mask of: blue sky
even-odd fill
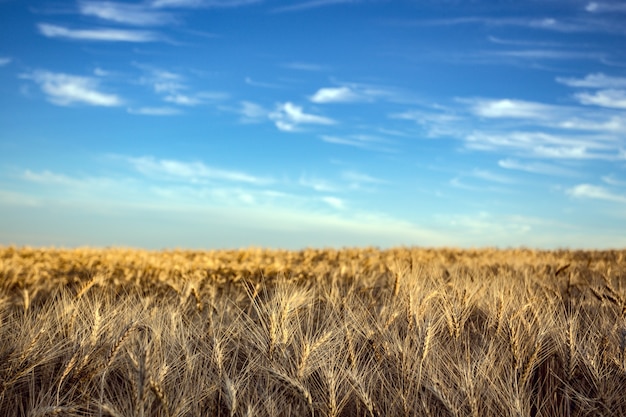
[[[601,248],[626,247],[626,3],[613,1],[297,0],[0,1],[0,244],[74,246],[129,246],[151,248],[223,248],[261,246],[281,248],[408,245],[478,247]]]

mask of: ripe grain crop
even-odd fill
[[[574,251],[417,249],[413,248],[280,251],[259,249],[212,251],[146,251],[126,249],[43,249],[0,247],[0,416],[162,416],[167,417],[210,416],[625,416],[626,408],[626,251]]]

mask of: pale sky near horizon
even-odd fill
[[[0,0],[0,245],[67,246],[128,246],[148,248],[225,248],[259,246],[281,248],[406,245],[475,247],[600,248],[626,247],[626,3],[622,1],[304,0],[224,0],[44,1]]]

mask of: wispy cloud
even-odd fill
[[[258,185],[268,184],[273,181],[269,178],[257,177],[243,172],[221,169],[208,166],[201,162],[189,162],[167,159],[157,159],[147,156],[135,158],[131,157],[125,159],[134,169],[143,174],[150,177],[156,177],[168,179],[176,179],[186,181],[193,183],[199,183],[213,180],[218,181],[220,180],[234,182],[239,182]]]
[[[44,23],[38,24],[39,32],[46,37],[76,40],[114,42],[135,42],[139,43],[148,42],[152,42],[160,40],[160,36],[152,31],[115,29],[111,28],[83,29],[71,29],[56,25]]]
[[[0,57],[0,67],[10,64],[12,62],[12,58],[8,57]]]
[[[232,8],[252,5],[260,2],[263,0],[154,0],[150,4],[156,8]]]
[[[368,185],[379,185],[388,183],[387,181],[371,176],[367,174],[352,170],[342,171],[341,176],[342,180],[349,182],[351,188],[360,188],[363,184]]]
[[[141,65],[136,65],[146,73],[139,80],[140,83],[151,87],[155,93],[159,94],[165,102],[181,106],[196,106],[210,102],[216,102],[224,100],[228,98],[229,94],[222,92],[209,91],[189,92],[190,88],[188,86],[185,78],[180,74],[165,70]]]
[[[551,17],[538,18],[510,17],[495,18],[478,16],[467,16],[458,18],[428,19],[416,20],[396,21],[395,24],[404,25],[435,26],[480,25],[495,27],[501,27],[510,26],[567,33],[588,32],[615,32],[624,33],[624,28],[609,24],[606,21],[580,18],[565,18],[559,19]]]
[[[139,115],[156,116],[170,116],[182,114],[181,113],[180,109],[169,107],[141,107],[139,108],[129,108],[128,111],[131,114]]]
[[[326,196],[321,198],[322,201],[333,208],[338,210],[342,210],[346,208],[346,205],[344,200],[336,197],[330,196]]]
[[[626,180],[617,179],[614,175],[609,175],[601,177],[602,181],[609,185],[622,187],[626,186]]]
[[[39,172],[26,169],[21,175],[21,179],[29,182],[36,183],[48,186],[60,186],[82,191],[88,191],[97,188],[101,190],[113,188],[118,184],[113,179],[105,177],[95,177],[91,176],[75,177],[46,170],[40,171]]]
[[[393,87],[375,85],[360,83],[347,83],[343,82],[337,87],[327,87],[321,88],[309,98],[312,102],[323,104],[323,103],[367,102],[374,102],[380,100],[384,100],[394,102],[404,102],[408,101],[405,93]]]
[[[310,188],[318,192],[335,192],[339,190],[338,186],[329,182],[325,180],[305,175],[302,175],[299,180],[298,184],[304,187]]]
[[[602,13],[621,12],[626,13],[626,4],[619,2],[591,2],[586,5],[585,10],[592,13]]]
[[[574,95],[582,104],[599,106],[603,107],[621,109],[626,109],[626,90],[609,89],[607,90],[601,90],[594,93],[581,93]]]
[[[394,113],[388,116],[393,119],[409,120],[419,125],[426,130],[426,137],[433,138],[448,136],[456,136],[462,133],[457,125],[462,121],[461,115],[445,111],[408,110],[400,113]]]
[[[315,103],[324,103],[347,102],[361,101],[367,98],[357,93],[350,88],[346,86],[340,87],[320,88],[315,94],[310,97],[310,100]]]
[[[357,134],[354,135],[343,136],[323,135],[320,136],[322,141],[333,144],[350,146],[368,150],[383,152],[395,152],[388,146],[390,142],[376,136]]]
[[[464,100],[469,102],[470,108],[473,113],[481,117],[492,118],[510,118],[533,119],[545,119],[550,117],[555,111],[554,107],[545,104],[520,100],[510,99],[499,99],[493,100],[479,99]]]
[[[290,132],[297,131],[301,125],[307,124],[320,125],[332,125],[338,123],[332,119],[322,116],[305,113],[301,107],[290,102],[286,102],[277,105],[275,110],[268,115],[271,120],[273,120],[277,128],[282,131]]]
[[[531,157],[561,159],[598,159],[613,160],[622,159],[615,143],[608,143],[600,139],[584,138],[578,139],[574,137],[554,135],[542,132],[533,132],[516,131],[512,132],[501,132],[497,133],[477,132],[470,134],[465,138],[468,148],[487,150],[514,151],[526,157]]]
[[[605,188],[605,187],[588,184],[580,184],[576,186],[567,190],[567,193],[571,196],[578,198],[595,199],[608,201],[620,203],[626,203],[626,196],[620,194],[616,194]]]
[[[481,179],[486,181],[499,183],[504,184],[510,184],[516,182],[512,178],[502,175],[494,173],[488,170],[481,169],[475,168],[469,175],[475,178]]]
[[[240,107],[235,111],[241,115],[241,122],[246,123],[258,123],[266,120],[270,112],[262,106],[256,103],[248,101],[240,101]]]
[[[559,77],[555,78],[557,82],[573,87],[590,88],[612,89],[619,88],[626,88],[626,77],[618,77],[608,76],[602,73],[592,73],[594,74],[589,74],[583,78]]]
[[[272,89],[276,88],[280,88],[280,86],[276,84],[264,82],[262,82],[254,80],[250,77],[245,77],[244,82],[248,85],[255,87],[266,88],[272,88]]]
[[[330,67],[323,65],[307,62],[303,62],[293,61],[295,62],[290,62],[282,64],[282,67],[294,70],[316,72],[329,71]]]
[[[552,49],[518,49],[514,50],[483,51],[482,56],[492,56],[500,58],[514,58],[536,60],[591,60],[600,61],[606,58],[605,54],[598,52],[592,52]]]
[[[311,9],[323,7],[340,4],[353,3],[357,3],[359,0],[311,0],[297,3],[292,5],[280,7],[273,10],[274,13],[293,12]]]
[[[99,80],[95,78],[71,75],[41,70],[21,75],[21,78],[32,80],[39,85],[42,91],[46,94],[49,101],[57,105],[66,106],[78,103],[87,105],[108,107],[119,106],[123,104],[123,100],[118,96],[114,94],[110,94],[99,91]]]
[[[79,8],[80,13],[87,16],[93,16],[103,20],[124,24],[142,26],[153,26],[166,24],[175,22],[174,18],[171,14],[161,11],[155,10],[145,3],[137,4],[130,4],[105,1],[79,1]]]
[[[561,167],[555,164],[551,164],[540,162],[521,162],[515,159],[507,158],[498,161],[498,166],[505,169],[523,171],[535,174],[551,175],[558,176],[574,176],[578,174],[575,171]]]

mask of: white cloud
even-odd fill
[[[626,90],[610,89],[605,90],[601,90],[594,93],[581,93],[574,95],[582,104],[589,105],[593,105],[610,108],[626,109]]]
[[[532,230],[532,226],[537,223],[537,219],[528,218],[512,215],[497,215],[483,211],[473,214],[434,215],[435,220],[456,231],[462,230],[463,234],[467,234],[483,236],[490,236],[490,238],[502,239],[505,236],[509,236],[514,235],[518,239]]]
[[[536,174],[540,174],[562,176],[575,176],[576,172],[559,166],[554,164],[550,164],[539,162],[531,162],[523,163],[511,158],[506,158],[508,159],[499,160],[498,165],[502,168],[506,169],[523,171]]]
[[[479,99],[468,100],[471,104],[471,111],[478,116],[490,118],[510,118],[533,119],[546,119],[555,111],[554,107],[541,103],[509,99],[489,100]]]
[[[346,207],[345,203],[342,199],[335,197],[329,196],[325,196],[327,197],[322,197],[321,200],[330,206],[335,209],[342,210]]]
[[[284,67],[290,69],[304,71],[310,71],[315,72],[328,71],[330,68],[327,66],[313,63],[301,62],[289,62],[282,65]]]
[[[584,32],[623,32],[624,29],[609,25],[604,21],[600,22],[587,19],[572,19],[538,18],[513,17],[491,18],[472,16],[467,17],[413,20],[405,22],[404,24],[426,26],[447,26],[475,24],[496,27],[504,27],[508,26],[517,27],[523,27],[567,33]]]
[[[263,0],[155,0],[150,4],[154,7],[159,8],[231,8],[251,5],[257,3]]]
[[[626,196],[612,193],[604,187],[587,184],[580,184],[566,191],[571,196],[578,198],[582,198],[603,200],[615,202],[620,203],[626,203]]]
[[[138,171],[145,175],[153,177],[160,177],[184,180],[193,183],[198,183],[209,180],[220,180],[253,184],[259,185],[272,183],[272,179],[253,176],[243,172],[226,170],[210,167],[201,162],[186,162],[174,160],[162,159],[158,160],[152,157],[140,157],[136,158],[127,158],[127,161]]]
[[[210,102],[214,102],[227,99],[230,95],[224,92],[214,91],[187,92],[191,89],[187,85],[185,78],[180,74],[165,70],[136,64],[141,69],[146,73],[138,80],[142,84],[150,86],[157,94],[161,95],[164,101],[170,103],[182,106],[196,106]]]
[[[469,174],[473,177],[488,181],[493,182],[504,184],[510,184],[514,182],[513,179],[506,176],[500,175],[487,170],[479,169],[475,169]]]
[[[601,120],[594,120],[582,119],[575,117],[556,122],[554,126],[559,128],[571,130],[592,131],[596,131],[608,133],[613,132],[617,133],[626,132],[626,118],[618,116],[610,116]],[[587,116],[594,116],[590,114]]]
[[[161,38],[155,33],[150,31],[128,30],[107,28],[91,29],[70,29],[56,25],[41,23],[37,25],[41,34],[47,37],[54,38],[61,38],[77,40],[117,42],[150,42],[157,41]]]
[[[38,173],[30,170],[25,170],[22,176],[22,178],[28,181],[46,184],[67,185],[76,185],[81,183],[80,181],[62,174],[53,173],[47,170]]]
[[[425,135],[430,138],[435,138],[445,136],[456,136],[460,134],[457,124],[463,120],[459,115],[445,112],[437,112],[417,110],[409,110],[404,112],[392,114],[389,117],[396,119],[408,120],[412,121],[426,129]]]
[[[47,96],[49,101],[55,104],[65,106],[77,103],[106,107],[119,106],[123,104],[123,100],[115,94],[109,94],[99,91],[99,80],[89,77],[77,76],[40,70],[28,74],[24,74],[20,77],[30,79],[39,84],[41,89]]]
[[[12,62],[12,58],[8,57],[0,57],[0,67],[7,65]]]
[[[354,171],[343,171],[341,174],[341,178],[345,181],[352,183],[352,185],[359,185],[363,183],[368,185],[385,184],[387,183],[387,181],[377,178],[371,176],[360,172]]]
[[[589,2],[585,8],[586,11],[593,13],[616,12],[626,12],[626,4],[614,2],[610,3],[602,2]]]
[[[164,97],[164,101],[179,105],[186,106],[195,106],[203,102],[198,98],[183,94],[177,93],[179,94],[174,94],[168,95]]]
[[[178,109],[170,107],[141,107],[139,108],[129,108],[128,111],[131,114],[153,116],[167,116],[178,115],[182,112]]]
[[[320,137],[324,142],[341,145],[351,146],[374,151],[388,152],[392,152],[394,151],[385,145],[387,142],[377,137],[368,135],[351,135],[347,137],[342,137],[327,135],[321,135]]]
[[[610,185],[615,186],[619,186],[621,187],[626,186],[626,181],[615,178],[613,175],[602,176],[602,181]]]
[[[299,178],[299,183],[301,186],[311,188],[316,191],[321,192],[334,192],[338,191],[338,187],[331,183],[322,179],[309,177],[304,175]]]
[[[301,2],[287,6],[280,7],[273,10],[274,13],[293,12],[316,8],[339,4],[352,3],[358,2],[358,0],[311,0],[307,1]]]
[[[314,95],[310,97],[310,101],[317,103],[324,103],[347,102],[361,101],[365,98],[346,86],[332,88],[322,88],[317,91]]]
[[[303,108],[290,102],[285,102],[287,103],[278,104],[275,110],[269,114],[269,118],[275,122],[276,127],[280,130],[288,132],[297,131],[300,125],[305,124],[330,125],[336,124],[335,120],[322,116],[304,113]]]
[[[89,16],[94,16],[101,19],[117,23],[142,26],[150,26],[167,24],[175,21],[170,14],[160,11],[153,10],[145,4],[128,4],[106,1],[79,1],[79,9],[81,14]]]
[[[264,120],[268,117],[269,112],[264,108],[260,105],[252,102],[246,101],[240,102],[240,107],[237,111],[241,116],[241,121],[244,123],[256,123],[260,122]]]
[[[626,77],[616,77],[608,76],[602,73],[596,73],[590,74],[581,79],[562,77],[556,77],[557,82],[564,84],[571,87],[594,88],[602,88],[606,89],[619,88],[626,88]]]
[[[467,147],[474,149],[487,150],[515,151],[526,157],[552,158],[561,159],[599,159],[612,160],[621,159],[615,143],[597,138],[580,138],[555,135],[542,132],[530,132],[516,131],[508,133],[502,132],[496,133],[474,132],[465,137]]]
[[[276,88],[280,88],[280,86],[279,85],[265,82],[262,82],[254,80],[250,77],[245,77],[244,82],[248,85],[255,87],[266,88],[272,88],[272,89]]]
[[[76,190],[87,191],[91,189],[98,188],[100,189],[109,188],[116,185],[115,181],[109,178],[103,177],[81,177],[79,178],[52,172],[48,170],[37,172],[29,170],[25,170],[21,176],[22,179],[30,182],[37,183],[49,186],[61,186]]]

